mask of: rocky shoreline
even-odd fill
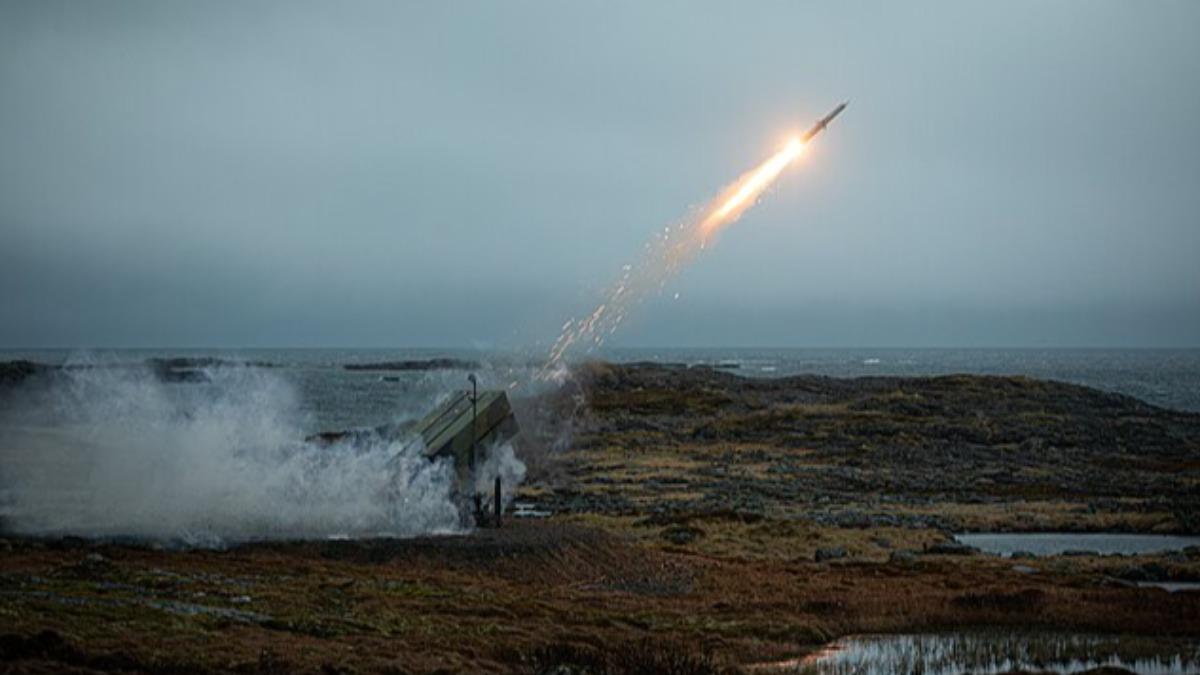
[[[914,378],[879,377],[847,379],[808,376],[753,380],[715,370],[596,363],[580,369],[574,390],[564,395],[588,401],[573,409],[574,442],[570,454],[550,459],[571,479],[550,487],[540,502],[563,512],[632,515],[734,513],[758,517],[800,518],[835,527],[907,527],[961,530],[983,525],[985,513],[1009,513],[986,524],[993,530],[1143,531],[1200,533],[1200,414],[1158,408],[1132,398],[1075,385],[1022,378],[966,375]],[[1033,514],[1030,505],[1059,505],[1058,513]],[[565,409],[561,400],[542,404]]]

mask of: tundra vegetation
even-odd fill
[[[1200,634],[1200,592],[1171,593],[1135,582],[1200,580],[1200,550],[1141,556],[1066,555],[1015,560],[984,555],[952,542],[959,531],[1050,531],[1196,534],[1200,529],[1200,415],[1158,408],[1127,397],[1072,385],[1013,377],[745,379],[720,369],[590,363],[554,392],[515,403],[524,430],[517,448],[531,468],[517,499],[554,514],[460,536],[407,539],[251,543],[224,549],[173,549],[149,544],[6,536],[0,547],[0,657],[6,672],[597,672],[719,673],[804,655],[841,636],[863,633],[915,633],[966,627],[1152,637],[1191,645]]]

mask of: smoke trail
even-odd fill
[[[661,293],[666,283],[697,255],[717,233],[740,218],[774,183],[783,170],[796,160],[804,149],[804,143],[798,138],[792,138],[784,148],[755,168],[744,173],[724,188],[706,206],[675,226],[667,226],[646,245],[644,253],[636,263],[624,265],[620,278],[606,290],[600,303],[591,313],[582,318],[572,318],[562,326],[560,335],[551,348],[546,362],[538,374],[538,379],[561,381],[566,375],[566,358],[573,353],[590,353],[603,345],[608,336],[616,332],[631,308],[641,303],[652,293]]]
[[[344,536],[405,536],[459,531],[464,528],[453,496],[454,472],[447,460],[429,461],[410,439],[388,439],[375,434],[356,434],[333,446],[304,443],[298,400],[290,384],[274,372],[253,368],[215,368],[207,371],[209,383],[180,385],[163,383],[147,369],[101,368],[65,371],[42,388],[22,388],[19,402],[6,404],[0,412],[0,452],[3,456],[0,505],[6,526],[18,532],[91,536],[130,536],[201,545],[257,539]],[[511,491],[525,471],[510,449],[493,453],[488,476],[500,474]]]

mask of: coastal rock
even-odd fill
[[[818,548],[815,552],[814,558],[816,562],[824,562],[846,558],[848,554],[847,548],[839,547]]]
[[[432,358],[434,359],[393,361],[369,363],[351,363],[342,365],[345,370],[356,371],[418,371],[441,370],[475,370],[481,367],[480,362],[451,358]]]
[[[258,361],[245,361],[212,357],[175,357],[171,358],[151,358],[139,361],[84,363],[70,363],[63,365],[52,365],[22,360],[0,362],[0,388],[16,386],[37,375],[64,374],[92,371],[113,370],[124,370],[129,371],[148,370],[160,381],[172,383],[194,383],[211,381],[208,371],[215,368],[255,367],[260,368],[274,367],[274,364]]]
[[[25,360],[15,360],[17,361],[0,362],[0,387],[18,385],[30,377],[56,369],[56,367]]]
[[[953,540],[935,543],[924,550],[922,554],[929,555],[950,555],[958,556],[975,555],[979,550],[975,548]]]
[[[267,368],[276,367],[273,363],[262,361],[252,361],[211,357],[190,357],[150,358],[145,360],[145,364],[153,370],[158,371],[179,370],[183,371],[209,368],[232,367],[244,367]]]

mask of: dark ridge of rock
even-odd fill
[[[196,369],[163,369],[156,372],[156,377],[164,382],[173,383],[203,383],[212,381],[209,376],[204,370]]]
[[[52,371],[57,370],[56,366],[23,360],[14,360],[16,361],[0,362],[0,386],[14,386],[20,384],[30,377]]]
[[[393,361],[370,363],[352,363],[343,365],[344,370],[357,371],[417,371],[440,370],[472,370],[481,368],[481,364],[475,361],[451,358],[432,358],[434,359]]]
[[[619,364],[623,367],[634,369],[652,369],[675,370],[681,370],[688,369],[688,364],[684,362],[670,362],[648,361],[635,361]]]
[[[159,379],[165,382],[192,383],[210,381],[209,375],[205,371],[212,368],[236,368],[240,367],[273,368],[276,364],[260,361],[243,361],[210,357],[176,357],[172,358],[151,358],[141,362],[95,363],[53,365],[21,360],[0,362],[0,387],[14,387],[34,376],[69,371],[81,371],[147,368]]]
[[[707,370],[737,370],[741,368],[741,364],[734,362],[721,362],[719,363],[699,363],[690,365],[688,369]]]
[[[245,367],[268,368],[277,367],[276,364],[263,361],[246,361],[234,359],[228,359],[213,357],[173,357],[171,358],[150,358],[145,360],[146,365],[157,372],[169,370],[189,370],[224,367]]]

